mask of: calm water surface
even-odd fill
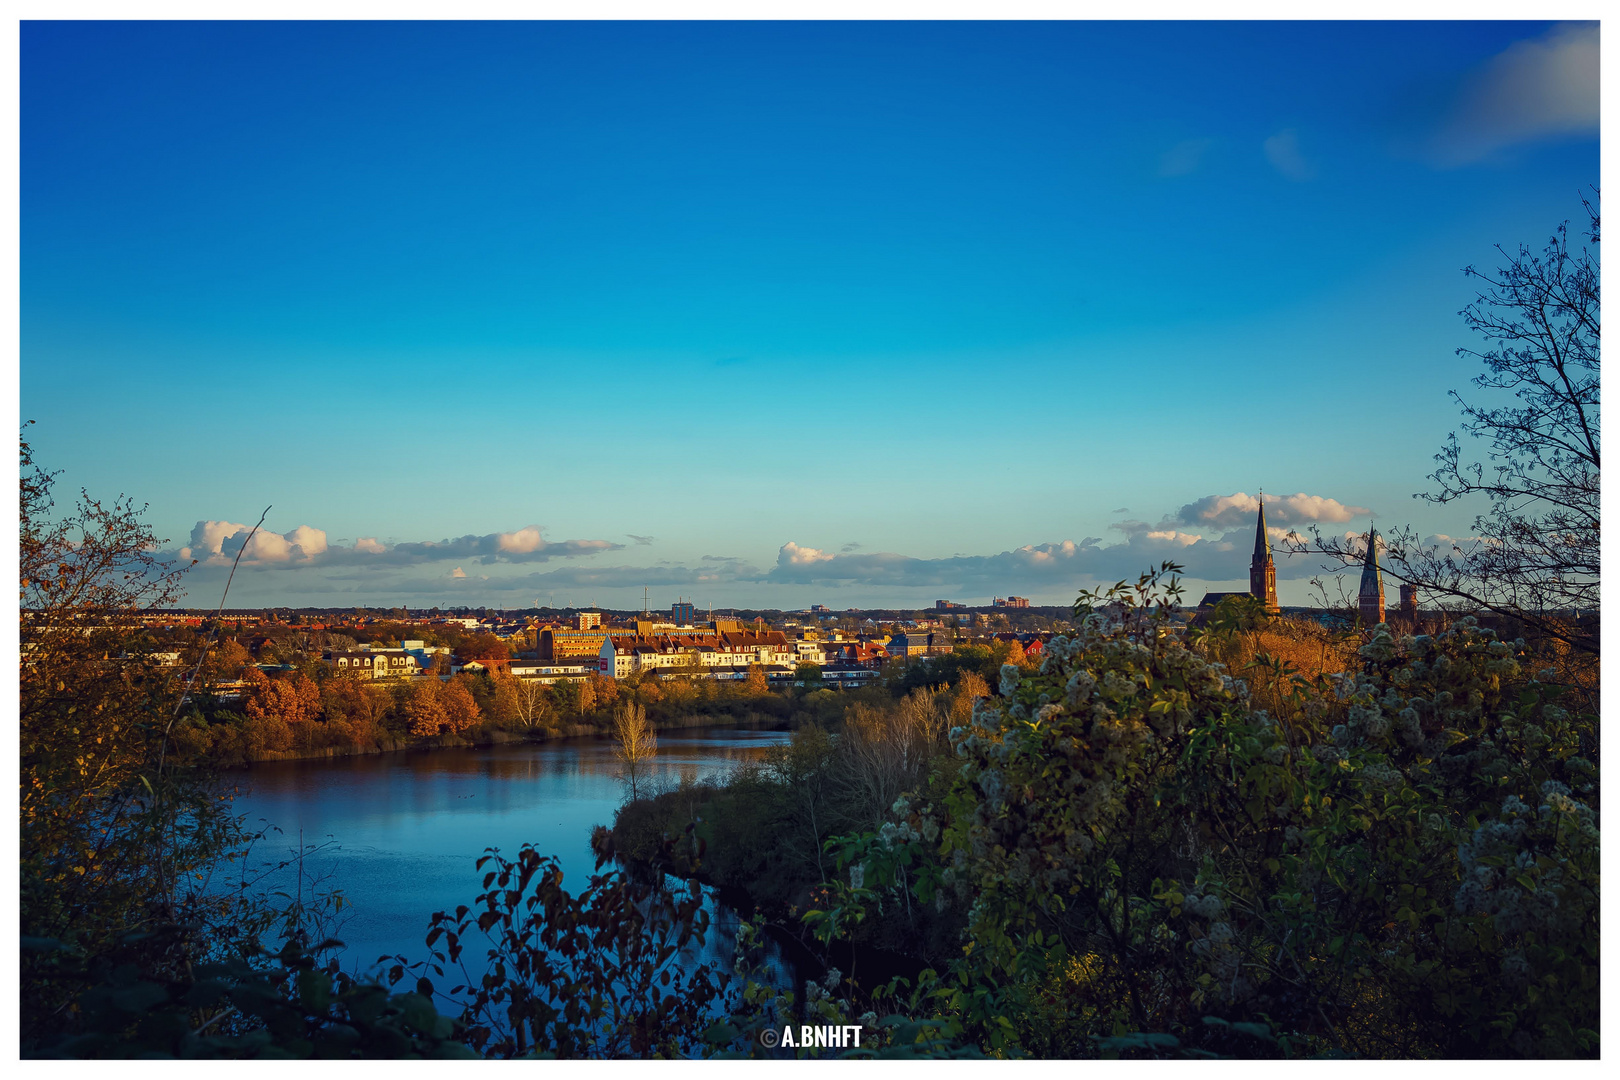
[[[380,956],[425,957],[424,939],[432,912],[472,903],[482,884],[474,863],[491,846],[513,857],[524,842],[558,858],[570,893],[584,889],[595,866],[588,838],[594,824],[609,825],[626,792],[608,738],[591,737],[495,747],[420,751],[323,760],[261,763],[231,776],[239,791],[234,805],[250,826],[277,828],[256,849],[254,860],[282,859],[303,844],[326,845],[305,859],[304,877],[320,876],[323,889],[340,889],[351,908],[338,935],[348,947],[342,966],[361,972],[373,967]],[[708,777],[762,757],[768,747],[788,742],[788,732],[708,728],[660,733],[653,775],[668,779]],[[707,954],[728,946],[729,933],[712,934]],[[290,889],[296,877],[287,871],[273,876],[273,884]],[[719,922],[735,922],[734,913],[718,908]]]

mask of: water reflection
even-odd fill
[[[252,826],[277,827],[255,854],[255,860],[279,859],[303,844],[327,844],[305,859],[304,873],[342,891],[351,912],[339,935],[347,946],[343,968],[360,973],[373,969],[381,956],[425,957],[423,941],[432,912],[471,903],[482,883],[474,862],[489,846],[513,856],[524,842],[559,858],[566,888],[578,894],[595,868],[588,837],[593,825],[609,824],[625,793],[609,739],[597,737],[483,748],[422,751],[316,761],[263,763],[233,776],[238,792],[235,808]],[[691,729],[661,733],[652,776],[669,781],[702,779],[761,758],[768,747],[786,742],[789,733],[727,729]],[[297,877],[289,870],[272,877],[271,884],[290,890]],[[734,913],[717,910],[717,917],[734,925]]]

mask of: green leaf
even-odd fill
[[[313,969],[305,969],[298,971],[297,982],[300,1002],[307,1008],[314,1012],[324,1013],[330,1002],[330,977],[326,972]]]

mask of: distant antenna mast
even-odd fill
[[[647,587],[644,586],[644,592],[643,617],[645,620],[649,615],[648,592]]]

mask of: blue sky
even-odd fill
[[[274,506],[232,589],[233,605],[640,603],[641,591],[721,606],[908,605],[1018,593],[1049,604],[1175,556],[1198,585],[1245,577],[1255,491],[1282,496],[1273,523],[1364,531],[1367,512],[1435,534],[1466,535],[1472,508],[1435,509],[1412,499],[1458,414],[1446,391],[1467,386],[1464,265],[1494,265],[1493,244],[1539,246],[1598,178],[1597,28],[1587,24],[1455,23],[23,24],[21,47],[21,411],[41,460],[95,494],[132,493],[177,557],[197,558],[190,603],[209,606],[259,510]],[[1312,566],[1283,566],[1282,600],[1302,603]]]

